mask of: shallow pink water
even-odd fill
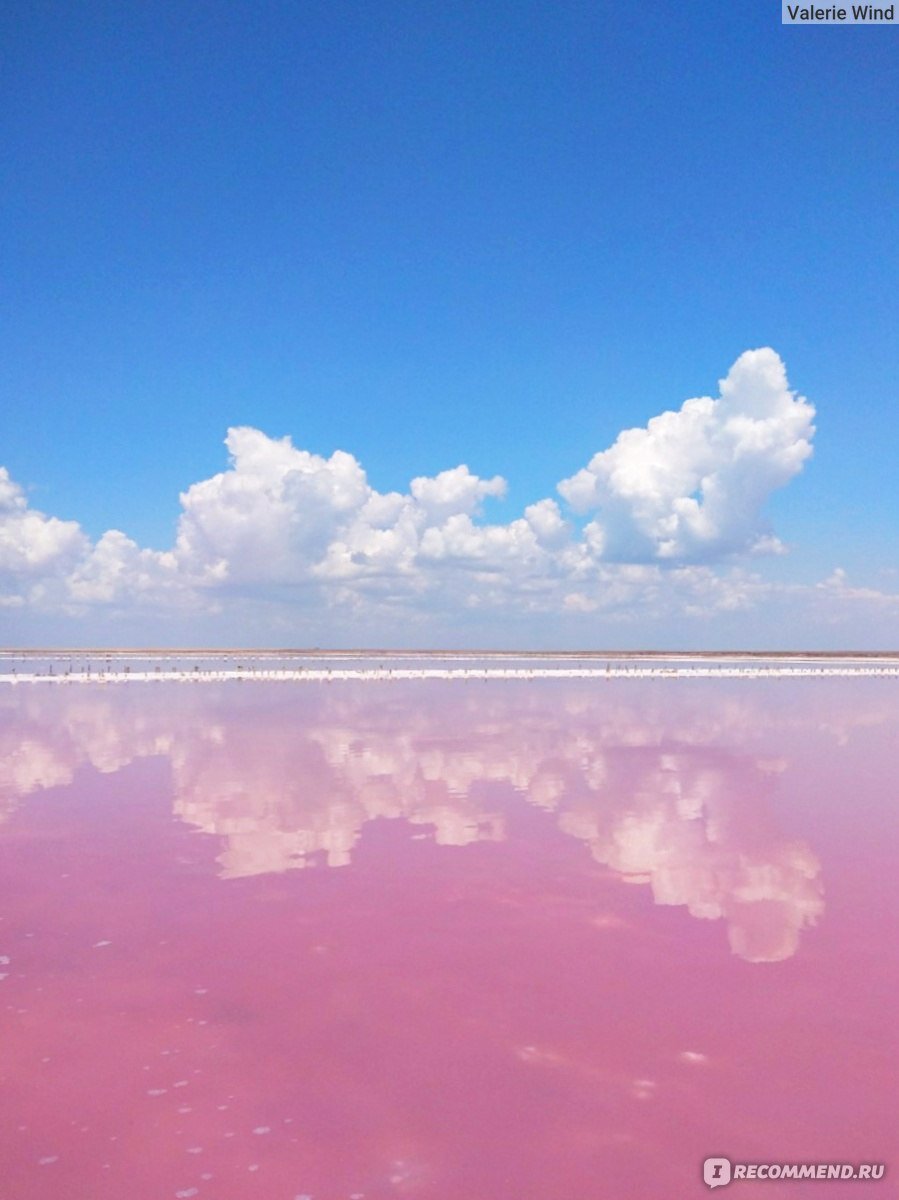
[[[891,680],[420,683],[414,684],[25,686],[0,692],[0,1093],[2,1200],[419,1198],[423,1200],[662,1200],[711,1194],[701,1181],[701,1160],[716,1153],[741,1161],[888,1162],[896,1173],[898,898],[895,746],[899,743],[899,690]],[[744,1182],[724,1193],[764,1197],[893,1195],[889,1164],[883,1183]]]

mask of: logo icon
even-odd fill
[[[726,1157],[708,1157],[703,1164],[703,1180],[710,1188],[714,1188],[730,1184],[732,1174],[731,1163]]]

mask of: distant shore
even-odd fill
[[[54,649],[29,648],[0,651],[0,684],[41,683],[196,682],[264,681],[304,683],[379,680],[482,680],[664,678],[793,678],[867,676],[899,676],[899,651],[770,651],[720,650],[689,651],[511,650],[442,650],[162,649]]]
[[[688,660],[692,659],[715,660],[889,660],[899,662],[899,650],[819,650],[803,649],[781,650],[625,650],[581,649],[570,650],[448,649],[380,649],[262,648],[244,647],[222,648],[187,647],[168,648],[116,647],[9,647],[0,649],[0,660],[8,658],[174,658],[191,657],[214,658],[241,656],[245,658],[367,658],[393,660],[413,658],[442,659],[515,659]]]

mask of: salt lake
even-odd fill
[[[401,678],[343,678],[327,680],[209,679],[200,687],[163,679],[61,686],[58,677],[0,687],[0,1156],[9,1200],[197,1198],[287,1200],[651,1200],[708,1195],[702,1160],[719,1154],[737,1162],[888,1163],[883,1182],[826,1183],[786,1180],[733,1184],[741,1194],[763,1197],[888,1195],[895,1136],[899,901],[896,747],[899,743],[899,690],[893,677],[621,677]]]

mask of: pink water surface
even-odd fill
[[[1,1200],[250,1200],[382,1200],[673,1200],[711,1194],[701,1180],[701,1160],[887,1162],[882,1183],[743,1182],[725,1192],[750,1197],[895,1195],[898,891],[895,746],[899,743],[899,689],[892,680],[644,681],[578,682],[8,686],[0,695],[0,1148]]]

